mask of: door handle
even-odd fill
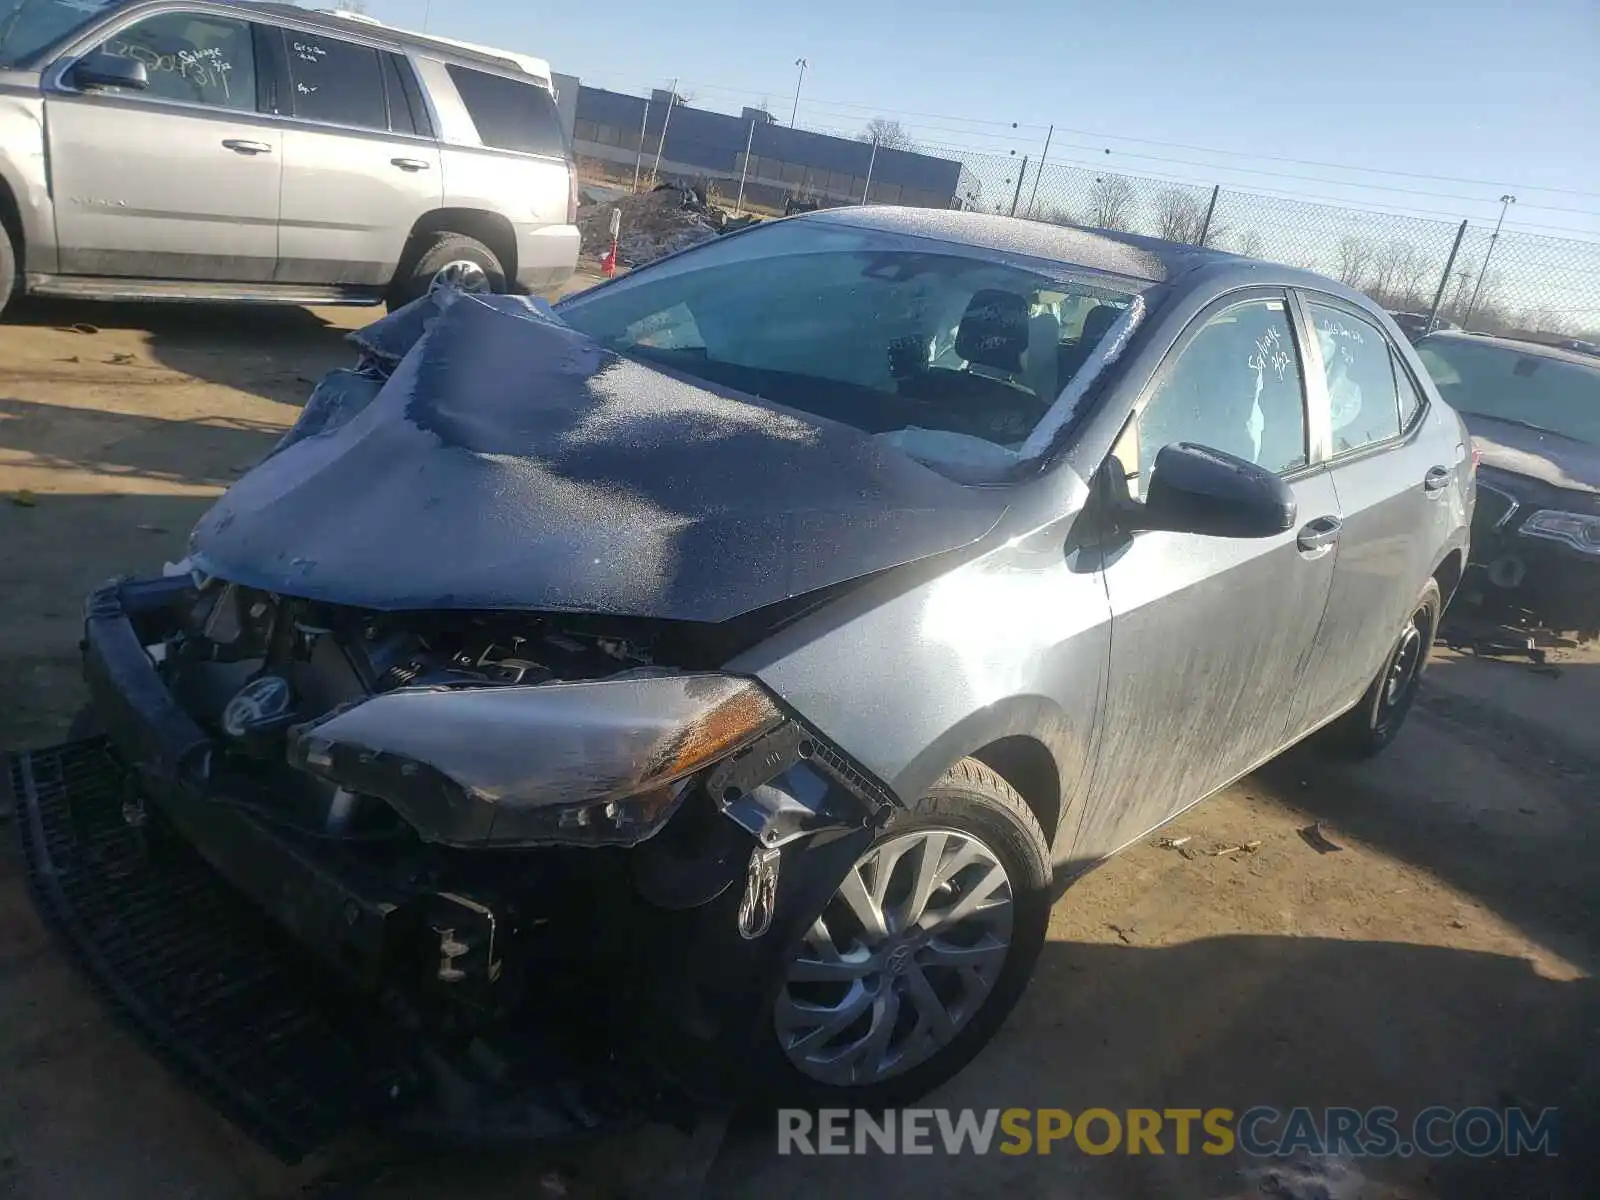
[[[1342,522],[1335,516],[1323,516],[1313,520],[1300,529],[1297,539],[1297,546],[1301,552],[1309,554],[1320,552],[1332,547],[1339,537],[1342,530]]]
[[[416,172],[429,169],[430,165],[427,161],[419,159],[403,157],[391,158],[391,164],[406,172]]]
[[[1451,478],[1450,470],[1442,466],[1434,466],[1427,471],[1424,478],[1423,486],[1426,493],[1438,493],[1447,487]]]
[[[226,139],[221,142],[223,147],[240,154],[253,156],[254,155],[271,153],[272,147],[267,143],[256,141],[240,139]]]

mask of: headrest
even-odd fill
[[[1120,310],[1111,305],[1101,304],[1091,309],[1085,318],[1079,343],[1086,347],[1092,347],[1098,344],[1122,314]]]
[[[1021,358],[1028,345],[1029,304],[1023,296],[997,289],[982,289],[974,294],[959,324],[955,344],[955,352],[966,361],[1007,372],[1015,372],[1021,369]]]

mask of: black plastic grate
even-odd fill
[[[401,1071],[375,1068],[366,1047],[389,1041],[375,1005],[362,1006],[363,1042],[357,1043],[323,982],[326,972],[228,886],[193,850],[150,818],[130,824],[123,807],[138,795],[107,742],[99,739],[7,755],[5,766],[17,803],[15,817],[35,902],[75,954],[94,983],[158,1050],[230,1118],[277,1155],[291,1163],[372,1114],[387,1096],[402,1094]]]

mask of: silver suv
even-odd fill
[[[508,58],[282,4],[167,0],[0,0],[0,308],[18,293],[101,299],[188,299],[400,305],[445,278],[474,291],[541,291],[558,287],[573,273],[578,251],[575,174],[550,87]]]

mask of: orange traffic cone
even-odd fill
[[[617,263],[617,243],[614,239],[610,250],[602,257],[601,264],[603,272],[606,277],[614,277]]]

